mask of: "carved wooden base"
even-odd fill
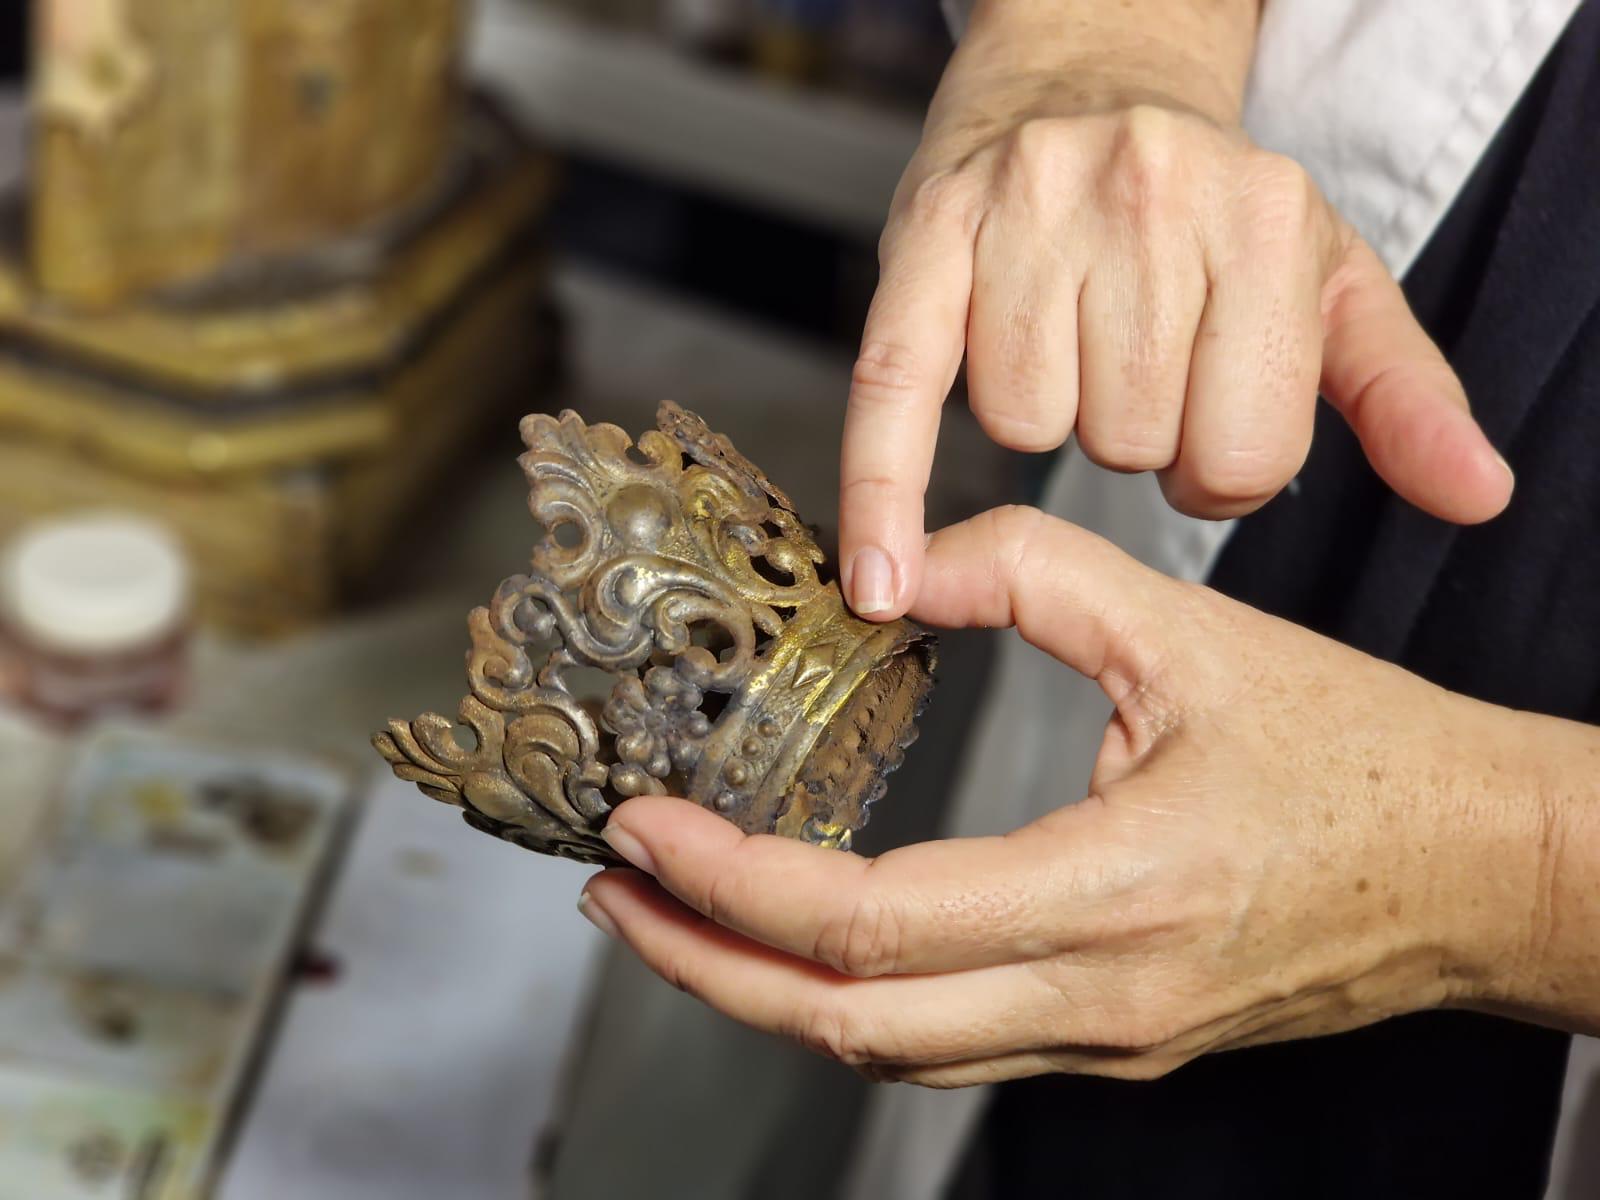
[[[50,305],[32,291],[15,243],[0,252],[0,530],[35,515],[88,505],[128,507],[164,518],[183,537],[195,562],[203,615],[240,630],[267,632],[290,628],[329,610],[380,559],[410,512],[484,423],[525,408],[552,350],[545,325],[546,272],[536,233],[552,187],[553,167],[492,112],[481,108],[463,130],[460,154],[428,205],[357,242],[333,244],[292,260],[240,264],[197,287],[90,314]]]

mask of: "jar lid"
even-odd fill
[[[111,653],[136,649],[171,633],[187,614],[190,576],[181,546],[161,525],[121,513],[89,513],[40,522],[27,528],[9,547],[0,563],[0,600],[7,618],[20,635],[57,651],[69,653]]]

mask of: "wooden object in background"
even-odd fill
[[[80,304],[109,304],[143,288],[201,276],[237,256],[290,252],[352,231],[414,201],[434,182],[455,131],[461,91],[454,65],[462,36],[462,0],[37,0],[31,264],[39,286],[56,297]]]
[[[184,538],[195,564],[202,615],[251,633],[291,628],[326,612],[372,571],[411,510],[486,421],[527,401],[549,349],[540,225],[552,191],[553,166],[490,101],[469,94],[458,64],[466,0],[36,0],[41,51],[33,87],[33,167],[0,232],[0,535],[35,514],[108,503],[162,517]]]

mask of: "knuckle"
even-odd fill
[[[862,979],[894,972],[902,959],[902,923],[893,906],[882,898],[868,893],[854,903],[848,916],[825,926],[818,939],[814,956],[819,961],[844,974]]]
[[[1012,504],[999,507],[985,514],[993,556],[988,585],[992,590],[990,602],[995,608],[1010,607],[1013,589],[1029,568],[1037,569],[1037,542],[1051,519],[1043,511],[1029,506]]]
[[[1362,411],[1387,398],[1405,393],[1437,390],[1446,394],[1459,394],[1462,386],[1453,368],[1440,356],[1420,361],[1387,364],[1374,371],[1362,381],[1343,406],[1349,419],[1355,419]]]
[[[974,397],[972,404],[974,413],[985,432],[998,444],[1015,451],[1035,453],[1057,449],[1070,433],[1070,428],[1063,428],[1064,422],[1043,407],[1027,409],[1011,404],[1003,407]]]
[[[875,340],[863,346],[852,369],[850,399],[853,404],[877,408],[903,409],[910,406],[918,394],[925,368],[915,351],[903,344]]]
[[[1124,472],[1139,472],[1165,469],[1173,463],[1177,448],[1172,437],[1162,430],[1149,426],[1124,424],[1109,430],[1100,428],[1097,424],[1085,422],[1080,418],[1077,434],[1080,449],[1091,462],[1106,469]]]
[[[1246,172],[1241,215],[1246,236],[1258,248],[1302,243],[1311,231],[1321,211],[1320,194],[1308,173],[1293,159],[1272,152],[1258,151]]]
[[[1121,115],[1113,132],[1104,182],[1110,201],[1126,215],[1141,224],[1154,224],[1168,213],[1175,197],[1181,190],[1177,185],[1182,152],[1182,129],[1178,115],[1158,106],[1140,104]]]
[[[1182,1060],[1163,1055],[1135,1055],[1131,1057],[1109,1061],[1093,1073],[1103,1077],[1133,1082],[1152,1082],[1165,1077],[1180,1065]]]
[[[943,243],[955,239],[970,243],[975,237],[982,210],[982,184],[977,171],[958,167],[929,173],[915,182],[903,181],[877,242],[877,259],[880,271],[887,271],[896,259],[919,253],[931,240]]]
[[[1180,1027],[1157,1006],[1135,1007],[1132,1012],[1126,1011],[1097,1030],[1091,1042],[1097,1049],[1108,1052],[1122,1062],[1158,1057],[1181,1033]]]
[[[1135,1015],[1121,1031],[1121,1049],[1134,1056],[1142,1058],[1153,1058],[1167,1048],[1180,1033],[1179,1026],[1157,1010]]]
[[[842,1009],[835,1006],[819,1006],[807,1013],[801,1023],[795,1038],[803,1047],[826,1058],[844,1065],[860,1068],[869,1065],[873,1059],[864,1040],[860,1037],[856,1022]]]
[[[866,1081],[872,1083],[903,1083],[912,1077],[914,1068],[905,1064],[893,1064],[869,1062],[852,1066],[853,1070]]]
[[[959,170],[931,173],[912,188],[906,201],[904,210],[907,221],[913,225],[927,227],[953,227],[970,230],[978,209],[976,188],[969,173]]]
[[[747,872],[729,869],[720,871],[712,877],[701,895],[694,896],[695,907],[705,916],[719,925],[731,928],[740,913],[747,911],[752,894],[759,892],[759,885],[755,885]]]
[[[908,489],[898,481],[888,477],[875,475],[855,477],[845,480],[841,486],[841,506],[845,507],[866,502],[866,497],[880,497],[892,503]]]
[[[900,234],[899,221],[892,215],[885,225],[876,242],[876,259],[880,274],[886,266],[892,255],[895,243]]]
[[[1170,508],[1184,516],[1202,520],[1224,520],[1247,514],[1253,506],[1239,501],[1226,501],[1203,494],[1189,485],[1163,475],[1161,482],[1163,495]]]
[[[1298,471],[1304,456],[1279,447],[1232,447],[1221,452],[1202,456],[1190,470],[1191,488],[1201,500],[1246,501],[1267,498],[1281,490]]]
[[[1030,547],[1048,519],[1040,509],[1020,504],[1007,504],[988,511],[984,516],[990,526],[991,538],[989,543],[1004,552],[1021,555]]]
[[[689,958],[681,955],[666,958],[657,965],[657,973],[674,988],[698,999],[702,998],[695,971]]]
[[[952,1068],[943,1070],[915,1073],[904,1071],[887,1081],[892,1082],[907,1082],[917,1087],[931,1091],[950,1091],[978,1086],[984,1081],[973,1078],[971,1074],[958,1068]]]
[[[1010,131],[1000,148],[1000,179],[1007,192],[1020,195],[1034,203],[1043,202],[1059,194],[1075,141],[1068,122],[1058,119],[1036,117],[1022,122]]]

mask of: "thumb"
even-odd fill
[[[1324,290],[1324,341],[1322,392],[1354,430],[1371,465],[1396,493],[1435,517],[1462,524],[1479,523],[1498,515],[1508,504],[1513,486],[1512,474],[1471,415],[1461,382],[1411,312],[1400,286],[1364,240],[1353,237],[1344,259]]]
[[[922,584],[910,614],[931,624],[949,627],[1015,627],[1027,641],[1099,684],[1131,730],[1159,729],[1198,676],[1191,641],[1203,618],[1196,605],[1197,591],[1141,564],[1109,542],[1085,530],[1031,508],[1012,506],[992,510],[938,532],[928,540]]]

